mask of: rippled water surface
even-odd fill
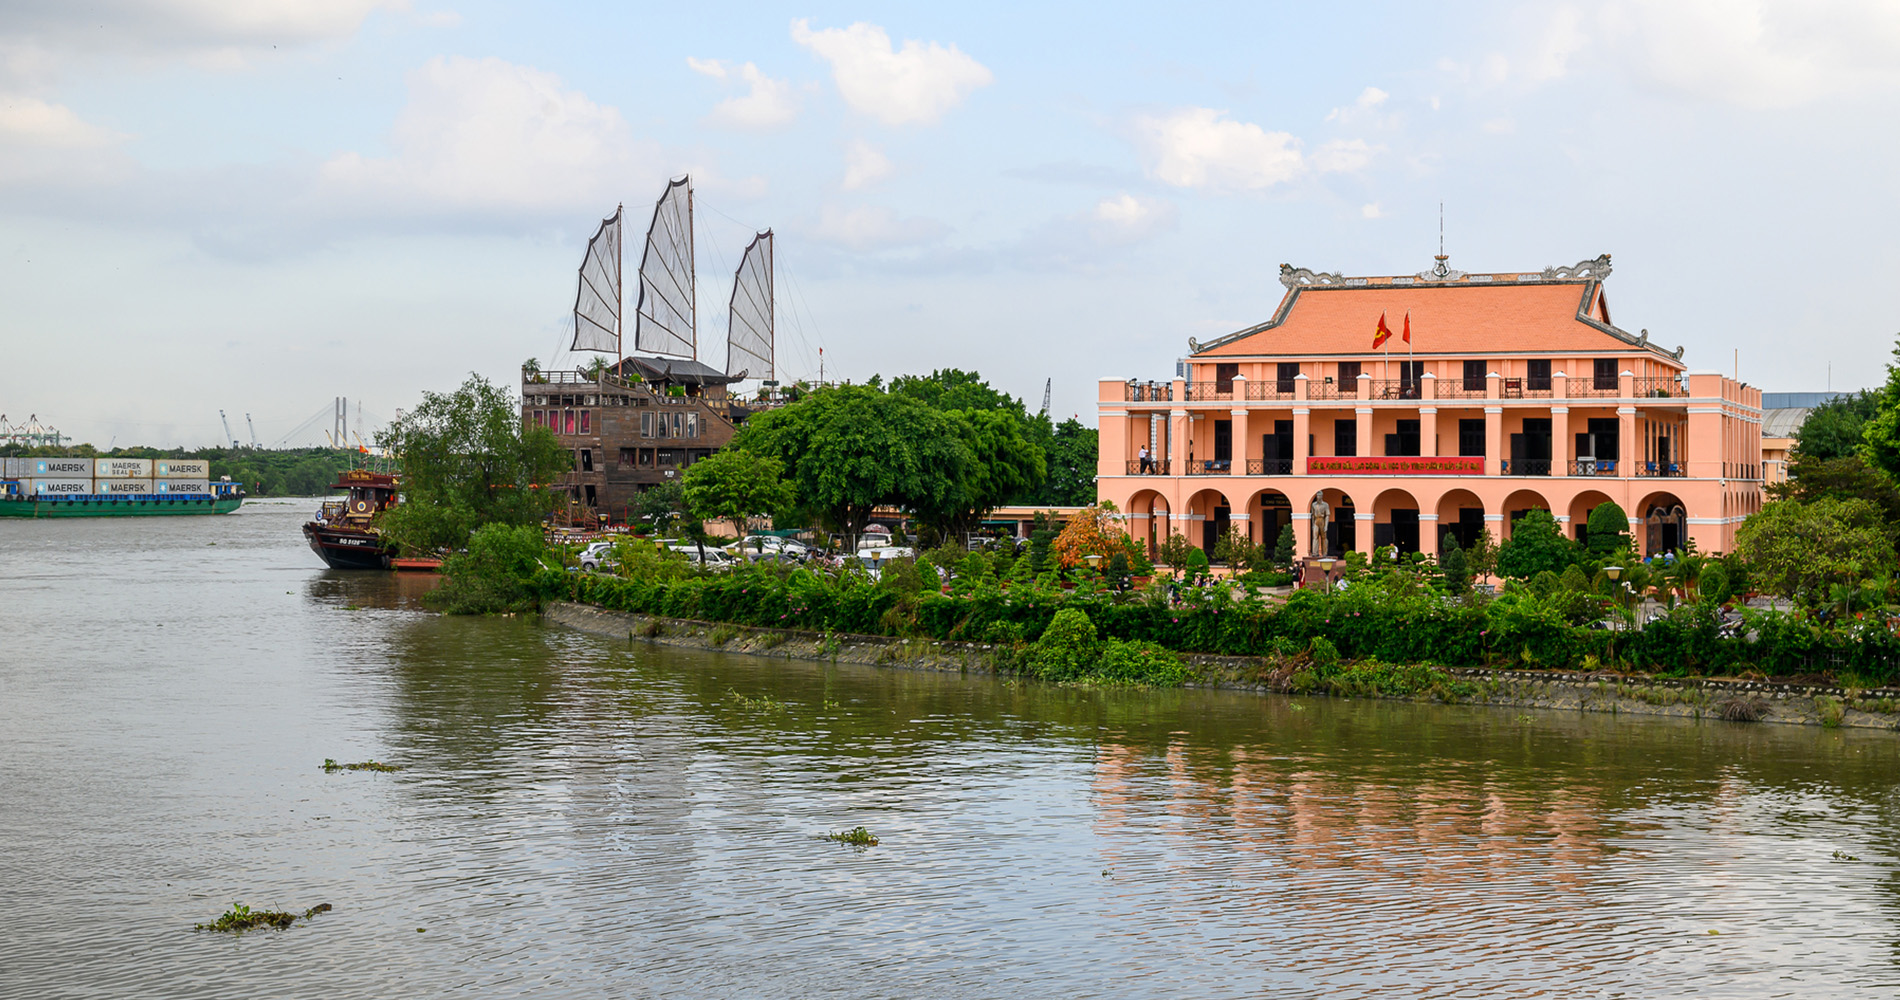
[[[226,517],[0,523],[0,996],[912,996],[1876,996],[1900,989],[1900,885],[1895,878],[1900,746],[1893,734],[1184,692],[1089,691],[628,645],[518,619],[440,619],[415,604],[424,580],[323,570],[296,531],[312,504],[260,501]],[[335,906],[306,925],[233,937],[191,931],[235,902],[282,909]],[[400,773],[323,773],[323,759],[391,761]],[[821,838],[862,824],[883,840],[863,850]]]

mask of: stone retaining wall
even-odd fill
[[[1458,703],[1510,707],[1670,716],[1900,730],[1900,688],[1857,691],[1830,686],[1719,678],[1689,679],[1603,673],[1446,668],[1448,675],[1476,686],[1477,694]],[[964,673],[996,674],[997,650],[993,645],[739,626],[610,611],[562,601],[546,608],[544,620],[596,634],[675,646],[722,650],[761,656]],[[1203,679],[1193,686],[1285,692],[1292,672],[1288,664],[1269,658],[1189,654],[1182,657]]]

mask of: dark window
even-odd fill
[[[1299,373],[1299,365],[1295,363],[1281,362],[1276,365],[1276,391],[1281,394],[1292,394],[1295,390],[1295,380]]]
[[[1486,390],[1486,378],[1485,363],[1481,360],[1465,360],[1463,364],[1463,389],[1468,392],[1482,392]]]
[[[1351,392],[1356,388],[1358,378],[1362,371],[1361,362],[1339,362],[1338,367],[1338,384],[1343,387],[1342,391]]]
[[[1620,430],[1617,418],[1590,418],[1587,423],[1588,431],[1585,436],[1590,446],[1587,451],[1583,449],[1584,441],[1579,441],[1579,457],[1593,457],[1600,461],[1614,461],[1619,458],[1620,442]]]
[[[654,465],[654,459],[655,453],[653,448],[642,448],[638,450],[638,466],[642,468],[652,468]]]
[[[1486,434],[1486,421],[1482,419],[1459,419],[1458,426],[1459,456],[1485,456]]]
[[[585,505],[589,507],[593,507],[597,505],[597,497],[595,484],[585,484],[584,489]]]
[[[1619,380],[1616,365],[1616,359],[1610,358],[1600,358],[1593,361],[1593,386],[1595,390],[1615,390],[1619,388]]]
[[[677,466],[679,462],[679,452],[672,449],[658,449],[657,454],[657,464],[663,468],[671,468]]]
[[[1424,369],[1424,362],[1409,361],[1400,361],[1400,389],[1402,398],[1418,398],[1420,392],[1418,383],[1422,377]]]
[[[1415,419],[1402,419],[1397,421],[1397,433],[1388,436],[1388,455],[1401,456],[1417,456],[1421,454],[1421,436],[1420,421]]]
[[[581,471],[588,472],[594,471],[593,457],[590,449],[581,449],[579,453],[580,457],[580,461]]]
[[[636,449],[630,448],[620,448],[618,454],[618,462],[621,467],[633,467],[637,465]]]
[[[1232,462],[1233,455],[1232,422],[1216,420],[1213,425],[1214,432],[1213,459],[1217,462]]]
[[[1527,388],[1533,391],[1548,391],[1552,389],[1551,374],[1551,363],[1549,359],[1532,359],[1527,362]]]
[[[1356,420],[1341,418],[1334,421],[1334,452],[1335,456],[1351,457],[1357,455]]]
[[[1239,363],[1216,363],[1215,370],[1216,392],[1231,393],[1233,389],[1233,381],[1239,371]]]

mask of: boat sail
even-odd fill
[[[697,360],[693,198],[690,175],[671,181],[655,206],[638,271],[639,296],[633,317],[635,350]],[[775,379],[774,234],[770,229],[755,233],[735,273],[729,309],[728,375]],[[623,311],[623,208],[617,207],[615,214],[602,222],[589,244],[580,269],[574,313],[575,333],[571,350],[609,352],[624,358],[625,317]]]
[[[694,270],[693,210],[690,175],[670,183],[655,207],[639,272],[640,296],[636,310],[635,349],[696,359],[696,288]]]
[[[774,237],[770,229],[757,234],[745,251],[735,274],[732,294],[729,304],[728,375],[756,377],[768,381],[775,380],[774,361],[775,326]]]
[[[621,353],[622,255],[622,208],[617,206],[615,215],[603,221],[590,241],[579,274],[577,296],[574,310],[575,332],[572,350]]]

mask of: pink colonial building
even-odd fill
[[[1204,549],[1232,527],[1267,545],[1291,529],[1300,557],[1388,545],[1435,555],[1447,534],[1466,546],[1485,528],[1501,543],[1526,510],[1544,508],[1580,538],[1590,509],[1609,499],[1621,505],[1644,555],[1679,548],[1689,538],[1703,551],[1729,551],[1738,524],[1761,505],[1761,393],[1716,372],[1687,371],[1680,347],[1670,352],[1613,324],[1603,285],[1612,267],[1605,257],[1532,273],[1469,274],[1439,265],[1419,275],[1353,278],[1281,266],[1285,295],[1271,320],[1191,348],[1170,381],[1101,381],[1099,495],[1122,509],[1132,533],[1154,545],[1171,529]],[[1393,333],[1382,348],[1372,346],[1382,319]]]

